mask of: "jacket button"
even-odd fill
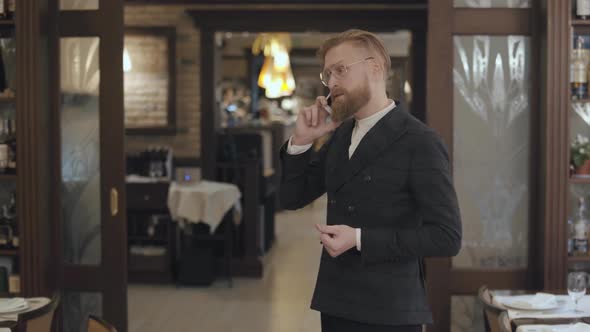
[[[332,205],[336,204],[336,200],[334,199],[330,199],[329,204]]]
[[[353,205],[349,205],[347,208],[349,212],[354,212],[355,208]]]
[[[367,183],[371,182],[372,178],[370,175],[366,175],[364,179],[365,182]]]

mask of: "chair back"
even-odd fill
[[[60,296],[58,292],[53,297],[50,302],[43,306],[36,309],[19,314],[17,320],[16,331],[21,332],[50,332],[55,312],[60,302]]]
[[[88,321],[87,332],[116,332],[117,330],[112,325],[101,318],[93,315],[89,315]]]
[[[498,320],[498,322],[500,329],[501,332],[512,332],[512,329],[508,314],[508,312],[506,311],[504,311],[500,313]]]
[[[499,317],[501,313],[506,310],[504,308],[493,303],[493,298],[492,294],[488,288],[485,285],[479,288],[478,297],[480,301],[483,305],[484,327],[486,332],[500,332],[502,331],[499,324]]]

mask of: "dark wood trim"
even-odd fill
[[[332,9],[304,10],[229,10],[225,11],[203,10],[190,10],[186,11],[193,17],[197,27],[223,31],[240,31],[261,32],[271,30],[297,32],[313,31],[326,32],[340,32],[353,27],[364,29],[374,32],[390,32],[402,29],[416,30],[423,29],[426,25],[426,10],[418,10],[404,11],[398,10],[351,10],[343,9],[337,10]],[[301,24],[302,19],[305,19],[305,24]]]
[[[52,82],[59,82],[52,85],[51,95],[54,156],[61,156],[61,102],[59,46],[60,38],[67,37],[100,37],[99,62],[101,73],[99,92],[100,116],[100,124],[101,216],[101,264],[96,266],[67,265],[64,261],[62,237],[62,216],[59,208],[61,204],[61,158],[53,158],[52,163],[57,169],[53,172],[56,191],[52,196],[52,203],[57,207],[54,216],[55,241],[57,272],[59,276],[60,288],[66,291],[90,292],[94,291],[101,292],[103,303],[102,312],[105,318],[114,324],[119,331],[125,332],[127,327],[127,240],[125,188],[125,170],[122,60],[123,44],[123,4],[115,1],[102,1],[100,9],[93,11],[58,11],[58,0],[51,0],[53,14],[58,24],[48,27],[54,29],[52,41]],[[111,217],[110,208],[110,189],[117,189],[119,198],[118,205],[119,214]]]
[[[176,126],[166,126],[164,127],[152,127],[130,128],[125,128],[125,134],[131,136],[142,136],[151,135],[168,136],[172,136],[176,135],[178,131]],[[169,113],[168,122],[171,118]],[[174,114],[172,117],[175,118]]]
[[[21,282],[21,292],[23,296],[49,296],[52,291],[53,272],[49,270],[52,254],[50,244],[52,231],[49,220],[51,206],[47,203],[50,196],[49,177],[51,173],[49,152],[51,148],[49,144],[48,119],[49,112],[47,104],[49,86],[48,69],[46,61],[48,55],[47,32],[41,25],[48,13],[48,1],[22,0],[19,4],[19,9],[16,19],[16,42],[18,46],[17,76],[16,80],[17,90],[16,104],[17,140],[20,147],[17,157],[17,204],[20,232],[22,238],[19,255]]]
[[[62,37],[104,36],[105,31],[97,30],[96,27],[106,23],[103,21],[111,18],[101,16],[101,11],[58,11],[59,30],[58,33]]]
[[[516,9],[490,8],[484,9],[459,8],[454,9],[453,22],[453,34],[460,35],[527,35],[531,34],[531,28],[532,14],[530,9]]]
[[[491,289],[519,289],[517,290],[535,289],[529,281],[529,271],[526,269],[480,269],[458,270],[451,270],[450,287],[452,296],[472,295],[477,294],[479,288],[485,284]]]
[[[176,167],[201,167],[202,163],[201,159],[200,158],[192,157],[173,157],[173,166]]]
[[[108,288],[104,281],[107,272],[101,272],[100,266],[63,265],[62,270],[64,281],[67,281],[67,286],[64,286],[64,292],[106,292]],[[103,302],[106,303],[104,297],[103,293]],[[124,310],[121,306],[120,310]]]
[[[126,128],[126,134],[137,135],[176,135],[176,100],[177,96],[176,89],[177,78],[176,57],[176,27],[154,27],[126,26],[124,30],[125,35],[131,35],[162,36],[167,39],[168,65],[168,89],[167,122],[165,126],[134,128]]]
[[[216,174],[215,168],[217,153],[217,140],[216,129],[219,125],[215,120],[215,112],[217,112],[214,101],[215,99],[214,65],[215,60],[213,48],[215,44],[214,37],[214,31],[208,28],[203,27],[200,32],[200,63],[205,65],[201,65],[200,85],[201,93],[201,101],[200,110],[201,114],[200,121],[201,152],[200,157],[203,162],[202,173],[202,179],[215,180]]]
[[[531,20],[530,21],[531,41],[530,48],[531,52],[530,75],[531,88],[530,109],[529,143],[530,147],[529,162],[529,213],[528,227],[529,231],[527,268],[529,288],[538,289],[542,289],[542,274],[539,270],[543,265],[538,261],[538,257],[541,256],[542,249],[539,234],[544,229],[538,221],[542,219],[539,204],[542,200],[541,189],[541,184],[542,170],[539,166],[541,159],[541,111],[540,101],[541,91],[541,82],[542,76],[539,70],[534,68],[541,68],[541,22],[542,18],[540,5],[539,1],[533,1],[532,7],[530,11]]]
[[[100,23],[93,28],[104,32],[100,45],[100,57],[101,83],[99,88],[100,92],[100,138],[101,204],[102,220],[101,249],[103,274],[100,283],[104,284],[103,301],[103,317],[109,321],[120,331],[125,332],[127,328],[127,285],[128,275],[127,250],[126,191],[125,181],[126,165],[124,138],[124,92],[123,80],[124,15],[122,2],[113,1],[101,1]],[[118,191],[118,214],[112,216],[110,206],[110,192],[114,189]]]
[[[544,0],[547,22],[543,32],[543,39],[547,42],[543,46],[543,61],[541,67],[544,79],[541,89],[542,102],[541,135],[542,153],[541,164],[543,172],[541,177],[542,199],[540,208],[542,212],[542,229],[538,234],[542,250],[538,259],[538,264],[543,267],[543,289],[563,289],[567,265],[566,223],[568,211],[569,155],[569,118],[570,110],[569,71],[569,51],[571,42],[569,25],[570,13],[570,1],[554,0]]]
[[[448,148],[451,161],[453,154],[453,88],[452,84],[453,80],[452,70],[454,61],[453,53],[452,32],[453,6],[452,0],[429,0],[428,21],[427,52],[426,111],[427,123],[440,134]],[[434,324],[426,329],[430,332],[445,332],[450,330],[451,320],[451,301],[450,278],[451,258],[431,258],[426,260],[427,287],[434,320]]]

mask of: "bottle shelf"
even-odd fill
[[[571,184],[590,184],[590,176],[579,176],[573,175],[569,180]]]
[[[590,27],[590,20],[589,20],[576,19],[572,20],[572,26],[577,27]]]
[[[16,102],[16,97],[10,97],[0,96],[0,103],[12,103]]]
[[[15,20],[13,19],[0,19],[0,26],[14,26],[15,24]]]
[[[584,262],[590,263],[590,256],[568,256],[568,263],[572,264],[573,263],[586,263]]]
[[[590,98],[577,99],[573,99],[572,97],[571,102],[574,103],[590,103]]]
[[[14,257],[19,255],[19,253],[18,249],[0,249],[0,257],[5,256],[12,256]]]
[[[17,177],[17,175],[15,174],[0,174],[0,181],[16,181]]]

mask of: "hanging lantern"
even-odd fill
[[[263,52],[265,59],[258,78],[258,85],[265,90],[265,96],[268,98],[277,98],[292,95],[296,87],[290,64],[289,51],[291,47],[291,42],[289,34],[285,33],[264,33],[259,35],[253,43],[252,52],[256,55]]]

